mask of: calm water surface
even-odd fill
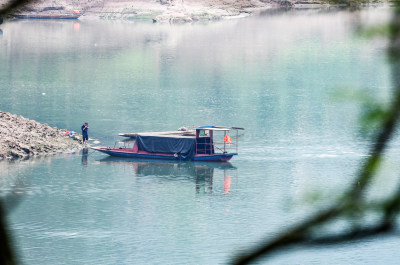
[[[385,56],[386,43],[384,39],[366,39],[356,33],[360,23],[370,25],[383,23],[389,19],[388,9],[373,8],[360,12],[295,11],[286,13],[270,13],[257,17],[206,24],[180,25],[164,25],[130,21],[14,21],[1,25],[0,46],[0,109],[58,127],[78,131],[82,122],[89,121],[90,137],[112,146],[121,132],[174,130],[184,125],[229,125],[246,127],[245,133],[240,137],[240,154],[227,164],[168,163],[161,161],[137,161],[112,159],[92,151],[6,164],[2,162],[0,192],[6,199],[9,223],[22,264],[226,264],[234,255],[296,222],[338,196],[355,175],[360,162],[366,156],[368,139],[362,135],[359,120],[363,107],[352,95],[364,94],[380,102],[389,102],[391,93],[390,69]],[[386,237],[353,244],[325,248],[293,250],[263,262],[271,264],[394,264],[400,259],[398,238]],[[397,136],[387,156],[375,193],[378,197],[391,191],[399,166],[400,142]],[[334,96],[345,90],[349,96],[343,97]],[[309,202],[315,195],[323,198],[313,203]]]

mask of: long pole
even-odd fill
[[[227,134],[227,131],[224,131],[224,141],[223,139],[224,145],[224,153],[226,153],[226,142],[225,139],[227,138],[225,138]]]

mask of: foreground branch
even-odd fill
[[[13,1],[9,1],[1,10],[0,8],[0,17],[4,17],[14,11],[28,4],[37,2],[40,0],[11,0]]]
[[[313,238],[312,232],[315,228],[333,221],[350,213],[355,209],[360,209],[363,204],[362,197],[378,170],[381,159],[388,144],[393,135],[400,116],[400,6],[400,1],[395,1],[396,6],[392,22],[392,29],[390,39],[389,55],[392,62],[392,71],[393,81],[395,88],[394,95],[394,99],[387,115],[382,123],[381,128],[374,140],[368,157],[359,171],[357,177],[342,200],[338,201],[337,204],[326,210],[321,211],[302,223],[295,226],[271,240],[266,241],[256,248],[236,258],[233,264],[248,264],[255,261],[261,257],[281,251],[295,245],[336,244],[387,233],[393,231],[395,224],[395,218],[400,210],[400,187],[394,195],[386,200],[386,207],[382,207],[381,211],[383,215],[382,220],[373,226],[366,228],[357,228],[352,231],[338,235],[330,235],[318,238]],[[366,211],[365,207],[362,211]]]

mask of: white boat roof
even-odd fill
[[[177,138],[195,138],[195,135],[191,134],[171,134],[155,132],[146,132],[144,133],[138,133],[137,136],[153,136],[160,137]]]
[[[234,127],[218,126],[199,126],[201,127],[197,127],[196,130],[206,130],[221,131],[238,130],[244,130],[244,128],[240,127]]]
[[[195,136],[195,130],[188,130],[184,131],[175,131],[153,132],[147,132],[119,133],[119,136],[127,137],[131,137],[135,138],[139,135],[144,136],[151,136],[178,137],[188,137]],[[201,126],[196,128],[196,130],[206,130],[219,131],[240,130],[244,130],[244,128],[240,127],[215,126]]]

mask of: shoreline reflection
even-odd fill
[[[195,189],[196,193],[213,193],[215,188],[220,186],[224,194],[230,193],[233,175],[237,179],[237,168],[228,162],[182,162],[159,160],[154,160],[132,159],[112,157],[107,157],[97,161],[94,163],[107,164],[111,164],[131,167],[135,176],[138,177],[152,176],[161,177],[166,177],[172,180],[180,180],[184,179],[193,180],[195,183]],[[223,182],[219,179],[223,177]]]

